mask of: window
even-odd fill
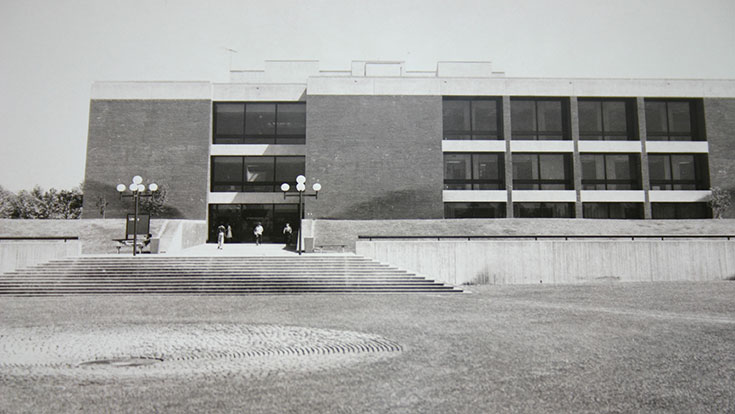
[[[579,130],[580,140],[635,140],[634,113],[635,104],[631,101],[622,99],[618,100],[606,99],[585,99],[578,99],[578,108]]]
[[[698,119],[699,115],[700,101],[692,100],[676,100],[646,99],[645,104],[647,139],[653,141],[692,141],[705,140],[704,134],[699,129],[700,123]]]
[[[568,124],[568,100],[560,98],[511,98],[511,107],[512,140],[570,140]]]
[[[459,218],[506,218],[506,204],[497,202],[473,202],[469,203],[465,202],[449,202],[444,204],[445,213],[444,217],[448,219]]]
[[[602,219],[643,219],[643,203],[583,203],[583,218]]]
[[[571,158],[571,154],[562,154],[550,153],[546,154],[526,153],[512,153],[513,177],[513,188],[517,190],[569,190],[573,189],[573,179]]]
[[[581,153],[582,177],[582,189],[587,190],[641,190],[640,177],[640,156],[637,154],[591,154]]]
[[[500,98],[447,98],[443,99],[443,128],[445,140],[502,140],[502,102]]]
[[[712,218],[712,212],[707,203],[701,202],[696,202],[692,203],[651,203],[652,213],[652,219],[701,219]]]
[[[304,144],[306,132],[306,112],[304,103],[234,103],[214,102],[214,144]]]
[[[285,182],[295,185],[295,179],[299,174],[303,174],[305,169],[305,157],[294,156],[270,157],[214,156],[212,160],[212,175],[211,192],[280,192],[280,185]]]
[[[574,203],[540,202],[523,202],[521,203],[513,203],[514,217],[519,218],[574,218]]]
[[[709,182],[707,156],[703,154],[649,154],[648,157],[651,190],[704,190],[709,188]]]
[[[444,153],[444,188],[448,190],[500,190],[505,189],[504,166],[504,153]]]

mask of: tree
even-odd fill
[[[35,186],[31,191],[21,190],[16,194],[0,188],[0,217],[5,218],[32,219],[74,219],[81,217],[83,195],[80,189],[64,190],[59,191],[53,188],[45,192],[39,186]]]
[[[732,192],[721,188],[722,187],[712,187],[711,190],[711,195],[709,198],[708,203],[712,209],[714,214],[714,217],[720,219],[722,218],[722,214],[732,205]]]
[[[95,204],[95,205],[99,210],[99,212],[103,219],[105,218],[106,208],[109,204],[109,203],[104,196],[99,196]]]
[[[160,185],[157,191],[150,197],[140,199],[140,206],[141,210],[147,212],[152,217],[164,217],[169,212],[169,208],[166,204],[167,198],[167,189],[165,185]]]

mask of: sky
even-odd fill
[[[675,78],[735,79],[735,0],[303,0],[195,0],[0,0],[0,186],[15,191],[39,185],[43,188],[70,189],[81,184],[84,178],[90,91],[94,81],[177,80],[228,81],[230,64],[233,69],[262,69],[264,60],[319,60],[322,70],[349,70],[351,60],[388,60],[405,62],[406,70],[434,70],[438,61],[491,61],[495,71],[504,71],[508,77]]]

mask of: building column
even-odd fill
[[[576,194],[575,209],[575,218],[583,218],[583,206],[581,200],[582,178],[582,170],[581,159],[579,151],[579,124],[578,119],[579,115],[578,110],[578,104],[577,97],[573,96],[569,98],[570,108],[570,130],[574,148],[573,157],[573,183]]]
[[[505,170],[505,180],[507,191],[506,214],[506,218],[513,218],[512,192],[513,186],[513,172],[512,165],[511,142],[511,107],[510,96],[502,96],[502,103],[503,129],[503,137],[505,141],[505,152],[504,156]]]
[[[647,139],[646,124],[645,103],[643,97],[637,97],[636,100],[637,112],[637,131],[641,144],[641,179],[642,189],[644,192],[644,219],[652,219],[652,214],[649,191],[650,191],[650,179],[648,161],[648,156],[646,146]]]

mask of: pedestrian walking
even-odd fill
[[[263,229],[263,227],[259,221],[255,226],[254,231],[256,245],[260,245],[262,241]]]
[[[226,239],[227,243],[231,243],[232,241],[233,235],[231,226],[228,223],[226,231]]]
[[[290,223],[286,223],[284,228],[283,231],[284,238],[287,246],[291,244],[292,240],[293,233],[293,229],[291,228]]]
[[[219,225],[218,228],[218,236],[217,241],[218,239],[218,245],[217,249],[223,249],[223,245],[225,240],[225,235],[226,229],[223,225]]]

